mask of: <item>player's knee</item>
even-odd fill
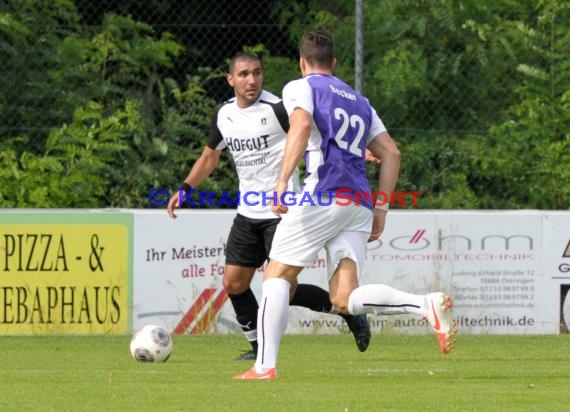
[[[242,279],[233,279],[224,277],[222,282],[224,290],[228,295],[233,295],[238,294],[243,292],[249,288],[249,281]]]
[[[245,267],[233,265],[226,265],[222,282],[223,287],[225,292],[229,295],[238,294],[243,292],[247,290],[250,286],[251,281],[255,272],[255,268],[251,267]]]

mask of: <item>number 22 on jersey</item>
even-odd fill
[[[364,135],[365,127],[364,119],[356,114],[349,115],[343,108],[336,107],[334,110],[335,119],[340,120],[342,123],[335,136],[335,140],[340,148],[348,151],[358,157],[363,157],[363,152],[359,145],[360,142]],[[350,138],[356,134],[354,138]],[[352,141],[349,146],[350,139]]]

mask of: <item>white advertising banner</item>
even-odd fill
[[[460,331],[471,333],[551,333],[556,329],[552,311],[541,304],[546,296],[550,296],[551,290],[536,287],[544,283],[545,277],[541,269],[542,253],[542,218],[539,212],[479,212],[475,211],[455,212],[407,212],[390,212],[386,230],[379,241],[369,245],[367,267],[361,283],[384,283],[402,290],[419,294],[440,290],[452,295],[454,302],[454,314]],[[398,322],[397,318],[381,318],[394,328],[402,332],[409,330],[412,322]]]
[[[549,299],[545,304],[549,309],[557,313],[559,322],[560,333],[568,333],[570,330],[570,213],[566,212],[553,212],[545,215],[544,226],[544,245],[543,243],[545,276],[548,281]]]
[[[455,305],[454,313],[461,333],[523,334],[528,333],[549,334],[560,333],[564,320],[564,314],[570,312],[568,289],[570,282],[570,212],[510,211],[391,211],[381,240],[368,244],[367,263],[360,283],[383,283],[408,292],[422,294],[438,290],[452,294]],[[176,220],[169,219],[165,211],[136,210],[134,218],[134,240],[133,327],[137,329],[145,324],[156,323],[175,333],[233,333],[239,331],[233,309],[222,287],[225,242],[236,211],[181,210]],[[287,333],[338,333],[347,328],[339,316],[312,312],[303,308],[291,308]],[[395,316],[369,315],[373,332],[382,330],[400,333],[422,333],[430,331],[422,320],[410,315]],[[320,252],[315,264],[301,273],[298,283],[311,283],[327,289],[324,252]],[[252,290],[259,298],[261,291],[262,267],[253,279]]]
[[[226,332],[234,327],[235,322],[232,308],[223,290],[222,282],[225,257],[225,242],[235,213],[220,211],[177,211],[177,219],[171,219],[164,211],[135,211],[134,219],[135,233],[133,245],[134,265],[133,300],[133,329],[138,329],[146,324],[158,324],[175,333],[189,333],[210,330],[217,332]]]

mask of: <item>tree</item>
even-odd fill
[[[489,207],[497,203],[506,208],[530,207],[540,209],[570,209],[570,94],[570,66],[569,62],[570,38],[568,30],[570,26],[570,4],[556,0],[546,0],[539,2],[534,20],[514,22],[511,27],[514,41],[513,47],[518,50],[517,81],[514,91],[517,99],[509,108],[501,122],[489,129],[489,155],[476,164],[473,175],[474,187],[479,191],[483,187],[493,187],[494,193],[488,193],[482,207]]]
[[[2,204],[7,207],[96,207],[107,206],[148,207],[147,194],[150,188],[160,184],[169,187],[176,184],[189,159],[195,156],[196,142],[203,141],[203,129],[207,126],[214,103],[204,95],[202,75],[188,76],[185,87],[162,75],[183,48],[165,33],[156,39],[151,26],[109,13],[98,31],[92,34],[77,27],[61,36],[51,36],[42,53],[33,56],[39,60],[46,56],[58,56],[54,61],[46,57],[41,75],[54,90],[38,89],[37,99],[45,104],[57,104],[57,112],[46,113],[37,107],[24,124],[47,124],[34,130],[22,129],[2,140],[0,156],[3,166],[0,176],[1,187],[12,189],[0,193]],[[9,41],[20,41],[19,33],[31,33],[36,19],[40,18],[34,5],[46,2],[29,0],[5,21],[12,22]],[[70,21],[76,21],[73,4],[63,0],[57,4],[62,7],[57,18],[68,17]],[[35,47],[23,41],[21,55],[32,55]],[[28,73],[23,69],[22,78],[34,78],[36,72]],[[19,104],[12,104],[12,115],[20,110]],[[13,80],[18,73],[8,71]],[[56,94],[62,94],[61,105]],[[6,44],[1,50],[11,50]],[[31,148],[28,143],[33,140],[35,144]]]
[[[302,32],[313,26],[330,27],[337,41],[338,76],[353,82],[354,0],[269,0],[244,6],[233,0],[229,3],[126,0],[122,2],[77,0],[11,0],[0,3],[0,189],[1,205],[19,207],[149,207],[146,195],[153,186],[174,190],[206,142],[206,131],[216,103],[232,94],[224,79],[227,60],[233,53],[246,49],[263,54],[268,89],[278,94],[286,82],[299,76],[296,45]],[[420,208],[569,208],[570,57],[569,6],[560,0],[513,0],[466,2],[455,0],[386,0],[365,3],[365,53],[364,91],[401,147],[403,159],[399,190],[421,191]],[[233,163],[225,156],[215,176],[202,187],[207,191],[237,190]],[[376,170],[370,166],[370,177],[375,180]]]

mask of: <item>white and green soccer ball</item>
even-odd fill
[[[146,325],[132,336],[130,343],[130,353],[135,360],[141,362],[165,362],[171,355],[173,347],[172,339],[169,333],[162,327],[155,325]]]

